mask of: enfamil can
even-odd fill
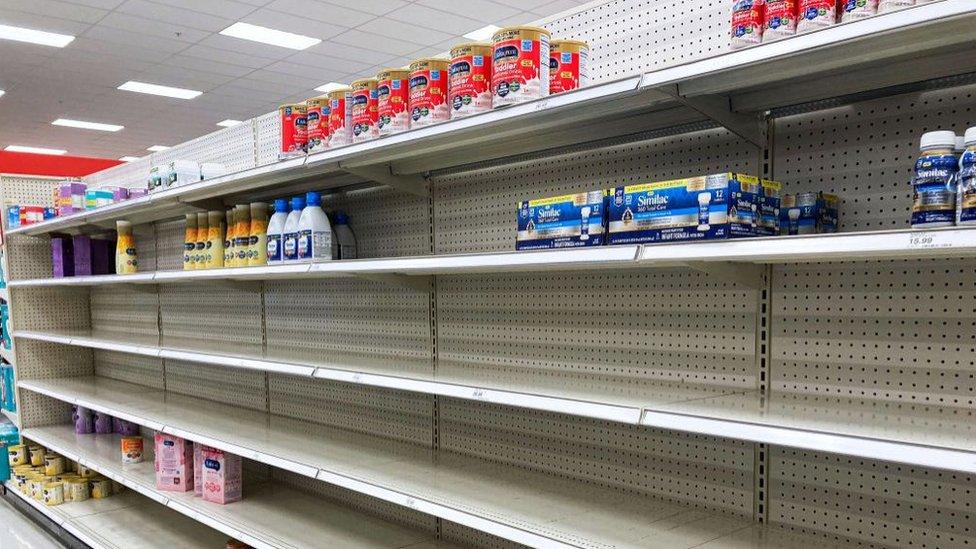
[[[307,148],[309,153],[320,151],[326,149],[328,145],[329,103],[328,97],[326,95],[306,99],[307,115]]]
[[[450,120],[451,115],[447,102],[449,61],[441,58],[423,58],[410,63],[409,92],[409,106],[411,122],[411,127],[422,127]]]
[[[449,73],[449,90],[452,119],[465,117],[469,115],[487,111],[492,108],[491,75],[493,44],[486,42],[473,42],[454,46],[450,51],[451,59]]]
[[[582,41],[563,39],[552,40],[550,47],[550,63],[549,94],[551,95],[577,89],[588,84],[588,44]]]
[[[329,147],[333,148],[350,144],[352,140],[351,130],[352,122],[352,105],[351,98],[352,88],[343,86],[328,93],[329,103],[329,124],[328,128],[329,142]]]
[[[493,107],[516,104],[549,96],[549,50],[550,34],[548,30],[536,27],[520,26],[500,29],[493,35],[493,62],[492,73]]]
[[[368,141],[379,136],[378,129],[377,80],[373,78],[365,78],[354,81],[351,85],[352,89],[351,97],[352,105],[352,139],[354,143],[358,143]]]
[[[409,77],[410,71],[406,69],[392,68],[377,73],[377,81],[378,132],[380,136],[392,135],[410,129],[410,114],[408,109],[409,97]]]
[[[307,109],[304,103],[281,105],[279,109],[281,128],[281,143],[280,156],[285,157],[303,154],[307,143]]]

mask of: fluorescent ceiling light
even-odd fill
[[[62,155],[66,154],[66,150],[44,148],[18,145],[10,145],[5,148],[6,151],[13,152],[29,153],[51,155]]]
[[[134,81],[128,81],[117,88],[120,90],[184,99],[192,99],[199,96],[204,92],[193,90],[152,84]]]
[[[242,121],[230,119],[227,119],[217,123],[218,126],[225,127],[232,127],[238,125],[242,123]]]
[[[124,156],[118,159],[124,162],[131,162],[135,161],[140,160],[140,158],[132,156]]]
[[[171,147],[159,145],[155,145],[148,147],[147,150],[153,152],[159,152],[169,150]]]
[[[331,82],[315,88],[316,91],[320,91],[324,93],[328,93],[334,90],[345,86],[345,84],[335,82]]]
[[[303,50],[322,42],[319,39],[264,27],[241,22],[237,22],[221,31],[220,34],[233,37],[282,47],[297,50]]]
[[[74,40],[74,36],[60,34],[6,25],[0,25],[0,39],[5,39],[62,48]]]
[[[5,91],[1,89],[0,90],[0,97],[2,97],[5,93]]]
[[[80,121],[60,118],[52,122],[52,125],[94,130],[100,131],[115,132],[122,130],[125,126],[118,125]]]
[[[466,38],[477,41],[486,41],[491,39],[496,31],[500,30],[500,27],[493,25],[488,25],[486,26],[463,35]]]

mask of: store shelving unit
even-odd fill
[[[583,90],[353,146],[278,162],[274,113],[88,178],[92,184],[122,184],[143,179],[149,167],[180,158],[226,163],[230,175],[8,232],[21,418],[26,436],[82,461],[190,518],[263,547],[303,546],[306,535],[376,519],[379,538],[420,535],[419,544],[562,547],[970,546],[975,467],[973,330],[976,305],[976,228],[907,229],[910,168],[922,130],[972,126],[976,5],[965,0],[945,0],[736,52],[727,51],[728,6],[720,2],[607,0],[543,21],[557,35],[590,40],[596,83]],[[513,253],[514,202],[532,197],[725,171],[747,172],[784,182],[786,192],[823,190],[842,197],[840,234]],[[314,190],[331,190],[327,204],[350,213],[361,260],[200,271],[180,271],[184,212]],[[243,456],[273,469],[269,480],[217,512],[199,501],[156,492],[146,467],[123,467],[114,458],[111,438],[75,437],[63,423],[70,405],[86,406]],[[51,278],[47,233],[99,233],[123,218],[136,222],[142,272],[137,275]],[[309,530],[284,528],[293,520]]]

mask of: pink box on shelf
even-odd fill
[[[155,454],[156,489],[165,491],[186,492],[192,490],[194,485],[193,468],[193,455],[192,442],[168,434],[156,433],[154,440]]]
[[[209,447],[204,447],[202,451],[203,463],[203,500],[221,504],[236,502],[242,499],[242,460],[240,456]]]

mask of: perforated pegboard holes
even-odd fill
[[[146,386],[161,390],[165,389],[163,360],[155,357],[142,356],[110,351],[94,350],[94,361],[95,375],[107,378]]]
[[[112,285],[113,286],[92,287],[91,292],[91,318],[92,332],[100,337],[146,344],[157,344],[159,332],[158,319],[158,297],[153,287],[148,286]]]
[[[859,546],[881,547],[956,548],[973,547],[976,542],[976,478],[970,475],[813,452],[772,447],[770,451],[770,522],[791,530],[817,534],[830,541],[850,541]]]
[[[21,390],[19,394],[19,406],[18,413],[23,428],[34,428],[58,424],[69,421],[71,414],[71,404],[31,391]]]
[[[20,288],[16,290],[16,300],[12,302],[11,322],[14,330],[61,331],[88,330],[90,326],[89,292],[87,288],[35,287],[37,288]]]
[[[179,348],[189,348],[206,352],[252,356],[260,356],[262,352],[261,284],[257,282],[225,285],[203,283],[191,284],[161,285],[159,289],[161,336],[163,345]]]
[[[172,360],[166,360],[165,365],[166,387],[167,391],[216,401],[244,408],[266,411],[268,407],[266,374],[262,371],[231,368]]]
[[[431,230],[430,207],[428,198],[404,193],[395,189],[383,187],[377,187],[337,193],[326,198],[322,206],[331,212],[342,211],[347,214],[350,227],[356,236],[358,257],[365,258],[425,255],[431,252],[430,234]]]
[[[38,237],[19,234],[9,235],[4,234],[5,253],[9,254],[7,258],[8,272],[5,274],[8,280],[16,280],[51,277],[53,271],[52,250],[50,240],[47,236]]]
[[[821,191],[837,194],[841,198],[840,231],[855,231],[908,228],[912,198],[911,177],[921,134],[927,131],[949,129],[961,134],[966,128],[976,125],[976,113],[973,109],[976,87],[971,85],[948,89],[911,93],[775,119],[774,178],[784,184],[784,192]]]

